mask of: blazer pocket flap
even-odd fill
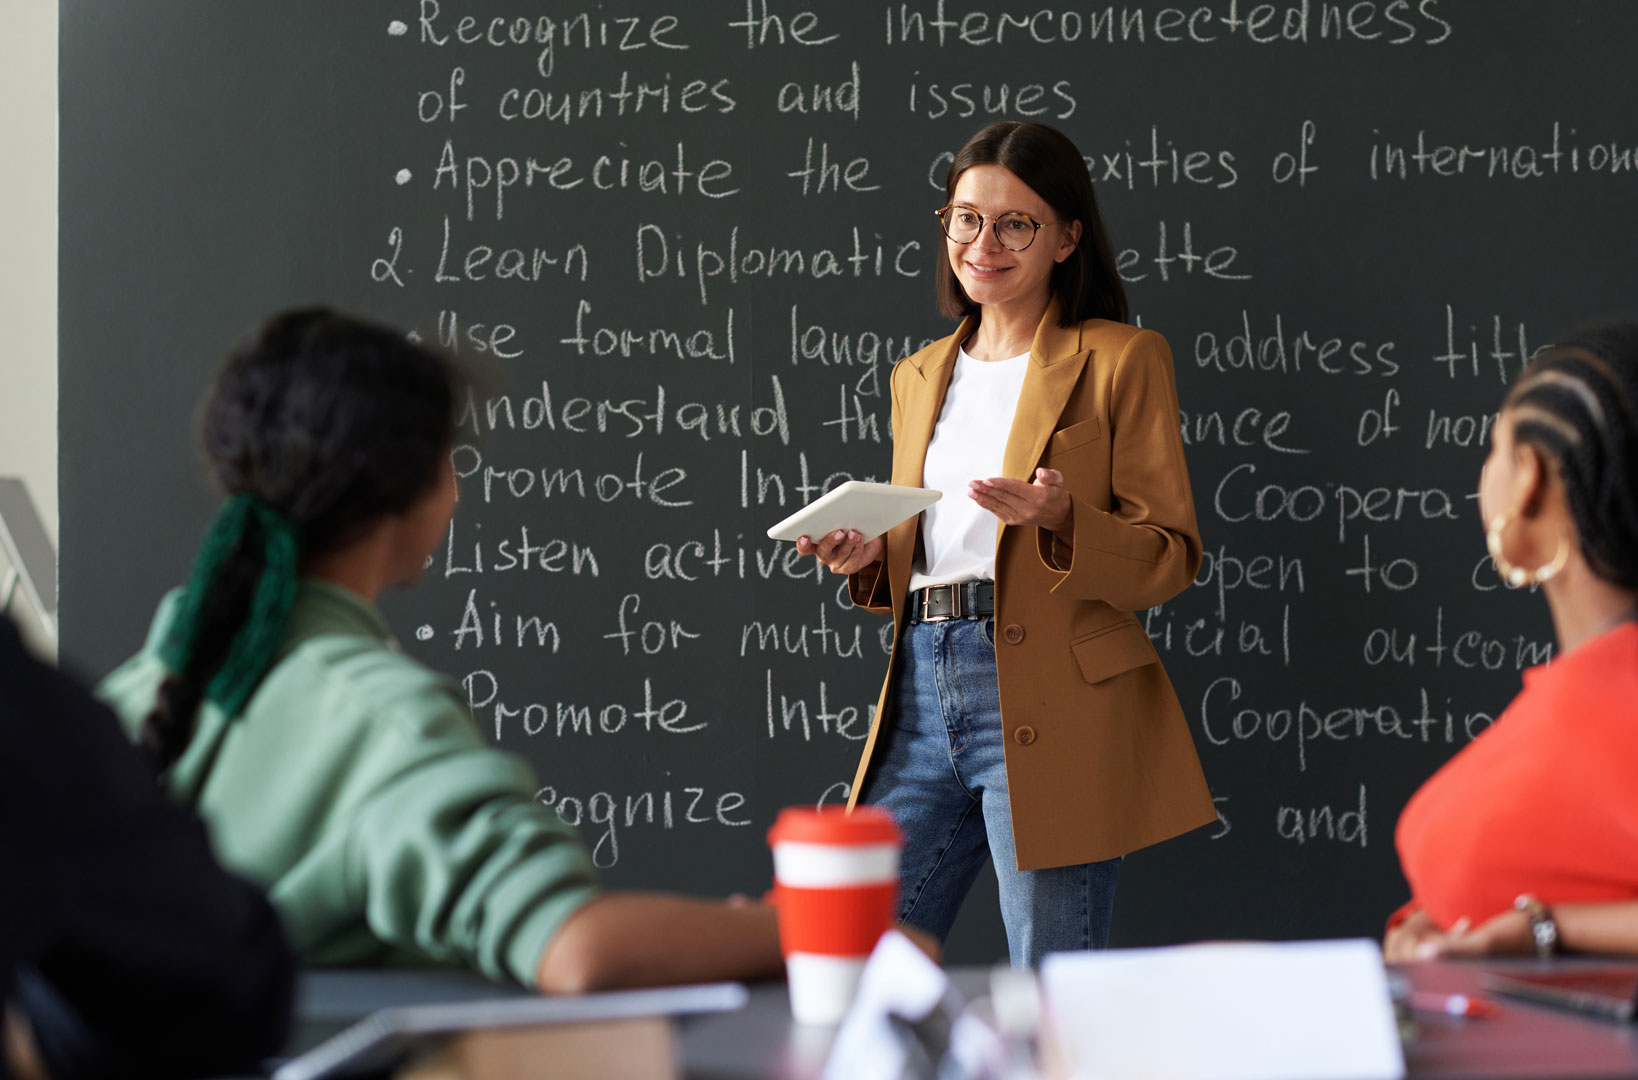
[[[1064,451],[1097,439],[1102,436],[1102,429],[1097,417],[1091,417],[1055,431],[1050,438],[1047,450],[1048,455]]]
[[[1140,624],[1127,621],[1072,642],[1071,647],[1086,682],[1094,684],[1135,668],[1158,661],[1158,657],[1146,632]]]

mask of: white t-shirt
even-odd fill
[[[942,499],[923,513],[922,536],[925,559],[914,566],[909,584],[910,590],[951,582],[994,578],[997,518],[970,498],[968,483],[1001,475],[1005,448],[1029,361],[1028,352],[1002,361],[981,361],[960,349],[925,459],[923,486],[944,492]]]

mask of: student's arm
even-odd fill
[[[773,911],[758,904],[737,905],[664,894],[598,892],[589,852],[554,810],[538,801],[526,765],[437,723],[421,725],[419,759],[378,788],[356,819],[351,873],[371,930],[383,940],[441,961],[467,963],[493,978],[510,978],[554,994],[777,974],[781,962]]]
[[[599,892],[591,851],[549,805],[564,793],[537,782],[524,762],[483,743],[453,683],[397,659],[400,669],[378,683],[370,738],[351,756],[347,784],[368,792],[355,809],[349,831],[348,892],[358,897],[371,930],[385,942],[441,961],[465,963],[495,978],[509,978],[554,994],[777,974],[781,965],[774,911],[766,907],[661,894]],[[617,851],[609,834],[590,840],[604,856]]]
[[[724,902],[653,893],[607,893],[588,903],[568,919],[542,953],[536,977],[537,986],[547,993],[576,993],[644,986],[765,977],[778,974],[782,968],[774,909],[758,904],[730,905]]]
[[[483,744],[454,689],[430,674],[418,687],[411,685],[380,704],[379,731],[353,761],[350,783],[369,790],[350,829],[349,890],[360,898],[370,929],[385,942],[445,962],[461,962],[495,978],[507,978],[554,993],[768,975],[779,971],[780,959],[773,911],[758,905],[732,905],[680,896],[599,892],[590,851],[548,804],[555,793],[537,783],[521,760]]]
[[[1638,901],[1611,901],[1556,904],[1549,908],[1558,929],[1558,949],[1566,952],[1598,954],[1638,955]],[[1446,936],[1440,944],[1436,956],[1534,955],[1535,945],[1528,917],[1522,911],[1509,911],[1498,915],[1474,928]]]
[[[385,707],[398,713],[354,758],[347,784],[369,791],[351,815],[343,888],[374,936],[399,951],[475,969],[492,979],[533,984],[540,954],[570,916],[598,896],[596,871],[586,847],[554,810],[536,799],[540,787],[523,761],[481,743],[460,701],[395,701]]]
[[[783,970],[774,909],[766,905],[712,901],[667,894],[620,892],[604,894],[572,916],[542,954],[536,984],[547,993],[580,993],[642,986],[772,977]],[[896,928],[936,963],[942,958],[940,941],[920,929],[903,923]]]
[[[11,625],[0,618],[0,683],[7,691],[0,713],[0,832],[8,858],[0,889],[0,911],[32,911],[32,929],[10,958],[25,964],[10,1007],[25,1015],[46,1067],[59,1080],[99,1069],[125,1075],[191,1075],[247,1069],[279,1049],[288,1030],[295,968],[275,916],[260,892],[216,865],[200,822],[165,798],[139,753],[123,738],[113,717],[68,679],[25,654]]]

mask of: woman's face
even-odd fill
[[[969,299],[983,307],[1015,305],[1044,306],[1050,295],[1050,278],[1053,267],[1071,255],[1080,232],[1079,222],[1060,223],[1052,207],[1013,173],[1000,165],[977,165],[960,174],[951,203],[984,214],[984,224],[976,239],[964,245],[946,238],[947,255],[952,269]],[[997,215],[1020,211],[1040,223],[1054,223],[1036,231],[1032,244],[1023,251],[1010,251],[997,240],[992,224]]]

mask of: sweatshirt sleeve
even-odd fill
[[[1132,336],[1117,359],[1111,390],[1111,510],[1105,511],[1073,495],[1073,546],[1055,543],[1051,531],[1037,529],[1038,552],[1043,563],[1059,577],[1052,591],[1078,599],[1101,600],[1121,610],[1133,611],[1161,604],[1189,586],[1198,570],[1202,551],[1181,436],[1171,351],[1162,336],[1147,329]]]
[[[590,856],[573,829],[539,800],[531,769],[518,758],[483,744],[463,700],[441,679],[412,694],[400,693],[377,705],[372,736],[355,766],[369,791],[356,808],[345,859],[345,885],[373,933],[383,941],[440,962],[468,965],[491,977],[533,986],[542,950],[569,917],[597,893],[597,877]]]

